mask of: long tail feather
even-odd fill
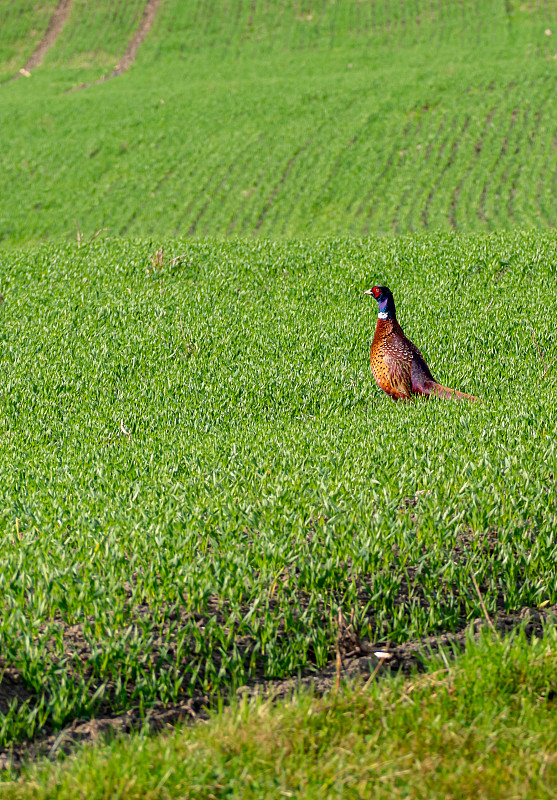
[[[436,396],[445,399],[462,399],[470,401],[479,401],[478,397],[446,387],[434,381],[431,391]]]

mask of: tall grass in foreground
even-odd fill
[[[363,690],[360,685],[342,687],[340,693],[318,698],[303,694],[275,704],[270,701],[239,702],[203,724],[148,739],[139,735],[81,751],[61,764],[41,764],[28,768],[18,782],[4,787],[5,798],[130,798],[279,798],[427,798],[431,800],[554,798],[557,790],[556,629],[548,628],[544,639],[528,643],[522,634],[504,642],[486,634],[449,665],[446,656],[431,660],[428,672],[408,678],[385,678]]]

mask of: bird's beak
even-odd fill
[[[365,295],[372,295],[373,297],[373,290],[371,289],[369,289],[364,292]]]

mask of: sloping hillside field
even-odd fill
[[[74,235],[76,223],[89,234],[105,226],[116,235],[276,237],[409,232],[425,229],[471,231],[554,227],[557,222],[557,1],[473,0],[363,0],[300,5],[289,0],[162,2],[149,35],[126,78],[93,83],[113,71],[141,19],[141,2],[74,2],[63,31],[32,75],[1,85],[0,166],[6,191],[0,195],[0,241],[10,245]],[[11,71],[18,52],[24,65],[30,39],[24,21],[37,14],[37,30],[45,21],[35,8],[15,17],[14,3],[0,0],[0,24],[14,40],[6,58]]]
[[[121,241],[46,247],[1,255],[0,356],[1,539],[0,650],[3,663],[1,744],[89,715],[228,691],[247,681],[291,675],[334,658],[341,610],[346,627],[370,642],[399,642],[428,633],[457,630],[482,613],[473,575],[490,614],[557,602],[554,478],[557,473],[554,328],[557,244],[552,234],[445,236],[279,243],[168,243],[162,267],[152,266],[158,243]],[[377,280],[395,287],[401,323],[422,349],[437,379],[482,397],[483,403],[429,401],[393,404],[374,384],[367,359],[377,304],[362,292]]]

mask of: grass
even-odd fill
[[[2,27],[2,39],[0,43],[0,83],[9,79],[24,65],[27,59],[38,44],[47,27],[51,15],[56,5],[54,0],[38,4],[28,0],[13,3],[8,0],[0,0],[0,23]]]
[[[56,730],[81,717],[152,707],[193,696],[215,707],[242,684],[317,669],[334,656],[340,612],[361,638],[393,642],[461,628],[481,613],[476,581],[490,614],[556,602],[555,314],[557,179],[555,83],[557,3],[385,1],[304,5],[287,2],[164,2],[130,72],[74,92],[111,71],[139,23],[145,3],[75,2],[62,34],[30,78],[8,81],[41,37],[53,5],[0,2],[2,107],[0,162],[6,188],[0,199],[0,577],[0,748]],[[482,404],[390,403],[373,385],[367,356],[377,308],[362,292],[374,282],[393,288],[401,322],[443,384],[481,396]],[[537,757],[539,707],[517,684],[529,712],[512,718],[528,742],[510,774],[538,796]],[[489,726],[519,705],[504,695],[469,759],[488,772],[493,765],[480,757]],[[419,759],[433,779],[453,780],[438,767],[439,741],[426,737]],[[335,713],[330,742],[341,734],[352,711]],[[515,758],[520,743],[505,732],[501,751]],[[485,674],[508,658],[494,646]],[[537,673],[541,643],[523,655]],[[222,725],[254,725],[237,710]],[[316,716],[326,711],[338,698],[317,702]],[[376,691],[397,694],[401,683]],[[285,707],[265,715],[297,713]]]
[[[76,223],[89,234],[105,226],[122,236],[295,238],[334,235],[398,234],[424,230],[490,231],[553,227],[557,224],[555,123],[557,7],[555,1],[530,6],[516,2],[410,3],[374,2],[327,4],[303,12],[293,3],[180,3],[169,0],[162,4],[153,28],[127,76],[67,94],[70,89],[100,77],[116,64],[140,18],[141,4],[76,3],[61,37],[31,78],[1,87],[5,121],[0,132],[1,167],[10,190],[0,200],[0,240],[4,246],[74,237]]]
[[[81,247],[55,245],[1,256],[0,393],[1,600],[0,652],[26,693],[5,713],[0,734],[2,744],[91,714],[174,701],[190,694],[224,695],[247,680],[285,676],[324,664],[334,655],[339,608],[362,637],[392,641],[459,628],[482,613],[471,575],[481,587],[489,613],[557,601],[554,577],[556,465],[552,311],[555,307],[556,240],[552,234],[509,234],[500,236],[345,239],[305,242],[170,242],[162,268],[151,262],[159,243],[97,240]],[[391,403],[373,384],[367,356],[377,310],[362,291],[375,281],[392,286],[404,329],[420,346],[438,380],[483,397],[482,405],[419,401],[411,406]]]
[[[110,798],[226,797],[231,798],[299,797],[304,798],[395,798],[554,798],[557,781],[557,728],[555,710],[557,638],[552,627],[543,639],[528,644],[522,635],[505,642],[485,636],[449,667],[442,658],[430,662],[428,673],[407,678],[386,678],[362,691],[360,686],[345,686],[340,693],[318,698],[303,694],[277,705],[261,700],[239,703],[213,717],[207,724],[173,731],[153,740],[138,735],[93,749],[84,749],[62,764],[30,766],[17,783],[3,785],[5,798]]]
[[[138,26],[144,4],[141,0],[132,0],[132,2],[108,2],[104,0],[91,4],[83,0],[74,0],[70,16],[55,46],[49,53],[46,63],[47,67],[62,65],[70,69],[89,69],[96,70],[114,66],[124,51],[128,40]]]

